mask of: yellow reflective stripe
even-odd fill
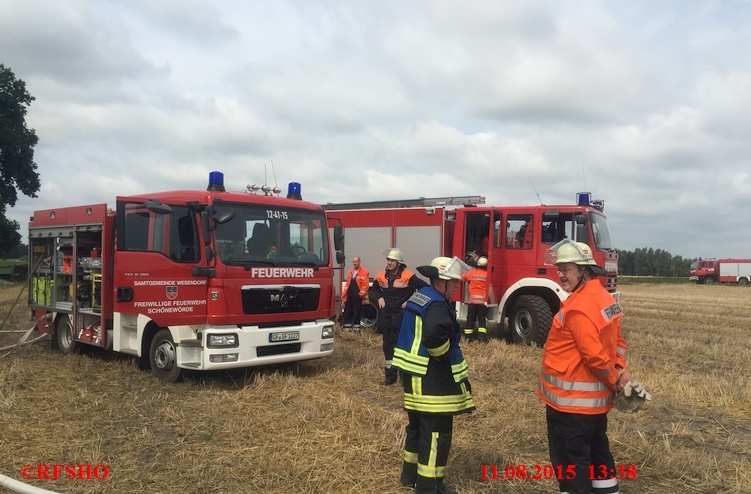
[[[432,356],[435,357],[439,357],[447,353],[450,347],[450,344],[448,340],[447,341],[438,347],[432,348],[427,348],[428,353]]]
[[[425,403],[422,396],[415,400],[408,400],[405,394],[404,410],[426,413],[458,413],[475,407],[472,397],[467,393],[462,400],[454,403]]]
[[[418,316],[414,314],[415,322],[415,326],[414,330],[415,334],[410,351],[413,354],[418,354],[420,346],[422,341],[423,329],[423,323],[422,319]],[[425,356],[426,360],[426,365],[428,360]]]
[[[478,327],[478,333],[485,334],[487,333],[487,328],[483,327]]]
[[[403,370],[412,374],[425,375],[427,371],[427,365],[423,365],[412,362],[406,358],[401,358],[405,355],[408,356],[411,354],[406,354],[403,350],[395,349],[395,352],[393,366]]]
[[[464,401],[469,395],[468,393],[448,395],[417,395],[414,393],[405,393],[404,399],[411,401],[419,401],[428,404],[439,404],[456,403]]]
[[[413,452],[405,450],[403,460],[407,463],[415,464],[418,463],[418,456],[417,452]]]
[[[416,354],[408,352],[400,348],[395,348],[394,353],[395,360],[398,357],[403,360],[405,360],[413,364],[423,366],[427,366],[429,361],[429,357],[423,356]]]
[[[438,442],[439,434],[436,430],[431,433],[431,438],[429,455],[427,467],[435,473],[433,474],[437,474],[436,470],[438,450]],[[420,466],[418,463],[418,471],[420,470]],[[422,470],[425,471],[425,469]]]
[[[422,378],[418,376],[412,376],[411,382],[412,386],[412,394],[415,396],[422,396]]]
[[[464,379],[468,378],[468,365],[465,359],[460,363],[452,365],[452,373],[454,377],[455,382],[460,382]]]
[[[430,478],[440,478],[444,477],[445,467],[433,467],[425,465],[418,463],[417,472],[419,476]]]

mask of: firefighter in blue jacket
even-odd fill
[[[475,408],[468,379],[468,366],[463,357],[459,344],[462,331],[450,302],[452,295],[462,283],[462,273],[470,268],[457,258],[438,257],[428,266],[421,266],[416,269],[430,280],[430,285],[413,294],[405,306],[402,324],[392,364],[403,372],[404,408],[408,415],[401,483],[408,486],[414,485],[417,493],[450,493],[455,491],[444,483],[444,473],[450,450],[454,415],[472,412]]]

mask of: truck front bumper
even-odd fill
[[[323,319],[292,326],[279,326],[272,328],[260,328],[256,326],[240,326],[212,327],[202,330],[200,339],[193,336],[176,340],[177,352],[176,358],[178,367],[199,370],[214,370],[239,368],[300,361],[321,358],[332,354],[334,347],[334,324],[331,320]]]

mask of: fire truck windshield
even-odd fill
[[[597,213],[591,213],[590,218],[591,218],[592,228],[594,239],[595,247],[597,250],[616,251],[612,243],[607,221],[605,216]]]
[[[218,256],[225,265],[245,265],[252,264],[326,266],[329,262],[329,249],[325,215],[316,211],[300,210],[270,206],[235,204],[230,204],[236,216],[226,223],[217,225],[216,236]]]

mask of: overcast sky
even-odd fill
[[[657,247],[683,257],[751,257],[751,1],[727,1],[425,0],[374,1],[74,0],[3,0],[0,4],[0,61],[25,83],[34,98],[26,120],[40,138],[34,154],[43,185],[36,198],[22,197],[9,214],[25,228],[32,210],[105,201],[113,207],[115,195],[187,188],[205,189],[209,170],[223,171],[228,190],[244,190],[247,184],[274,183],[271,162],[281,189],[290,181],[301,182],[304,199],[320,203],[482,194],[492,206],[572,203],[577,191],[587,190],[603,200],[617,248]]]

